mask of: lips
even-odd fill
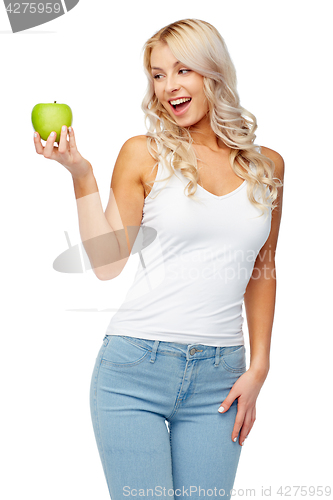
[[[174,114],[177,116],[183,115],[189,108],[191,104],[192,100],[192,98],[190,98],[190,101],[176,105],[176,109],[171,103],[171,101],[173,101],[184,98],[188,98],[186,97],[180,97],[178,98],[173,98],[172,100],[168,101],[172,110],[173,114]]]
[[[171,102],[183,99],[191,99],[191,97],[189,96],[178,96],[180,97],[175,97],[169,100],[168,102],[171,103]]]

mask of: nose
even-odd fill
[[[181,86],[180,85],[176,78],[175,79],[174,75],[170,75],[170,76],[166,78],[165,92],[170,93],[170,94],[175,92],[179,90]]]

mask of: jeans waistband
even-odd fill
[[[244,347],[243,345],[227,346],[223,347],[217,346],[209,346],[201,344],[184,344],[155,340],[150,340],[127,336],[119,336],[126,339],[132,343],[148,349],[151,353],[150,362],[154,362],[156,358],[157,352],[164,352],[162,353],[175,356],[184,357],[188,360],[199,359],[205,359],[215,357],[215,366],[219,365],[220,356],[233,351],[237,348]]]

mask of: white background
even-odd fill
[[[139,256],[133,255],[122,275],[112,281],[100,282],[91,271],[83,274],[57,273],[52,266],[54,259],[67,248],[66,230],[73,246],[80,241],[73,184],[69,172],[59,164],[35,154],[31,113],[34,104],[55,101],[69,104],[73,111],[73,123],[79,151],[92,163],[104,208],[107,204],[113,167],[122,144],[130,137],[145,133],[144,116],[140,107],[146,88],[146,80],[142,67],[141,49],[145,41],[162,26],[183,18],[199,18],[214,24],[225,40],[236,68],[241,104],[256,116],[258,123],[256,143],[278,151],[285,159],[285,182],[283,212],[277,254],[277,299],[271,351],[271,369],[257,400],[257,419],[243,449],[234,486],[236,490],[254,488],[258,499],[262,497],[261,487],[272,488],[272,497],[278,487],[299,486],[331,486],[332,344],[332,251],[330,234],[332,226],[332,70],[331,6],[329,1],[199,1],[189,0],[162,2],[140,0],[119,2],[83,0],[67,14],[46,24],[20,33],[12,34],[4,6],[0,4],[1,102],[0,138],[1,142],[2,309],[1,316],[1,443],[2,467],[1,496],[7,500],[29,498],[36,500],[110,499],[94,437],[89,408],[89,386],[94,363],[112,312],[74,312],[67,309],[118,308],[134,276]],[[244,335],[249,358],[248,334],[245,321]]]

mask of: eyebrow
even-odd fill
[[[154,70],[158,70],[163,71],[163,69],[158,67],[153,67],[150,69]],[[178,61],[172,66],[174,67],[181,63],[182,62]]]

